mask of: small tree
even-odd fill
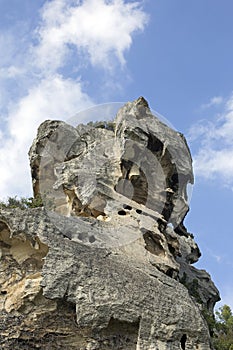
[[[216,320],[215,327],[216,329],[213,341],[214,346],[216,350],[233,350],[233,315],[231,309],[228,305],[223,305],[216,313]]]
[[[225,305],[219,309],[220,310],[216,312],[217,317],[220,323],[226,325],[226,327],[230,329],[230,328],[233,329],[233,317],[231,309],[228,305]]]

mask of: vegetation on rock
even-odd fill
[[[223,305],[216,313],[216,317],[214,327],[213,343],[215,350],[233,350],[233,315],[231,309],[228,305]]]
[[[96,128],[105,129],[113,131],[115,130],[116,124],[114,121],[100,121],[92,122],[92,121],[86,124],[89,126],[91,126]]]
[[[42,207],[43,205],[43,203],[41,195],[38,195],[34,197],[24,198],[26,197],[17,198],[17,196],[12,197],[8,197],[7,200],[1,200],[0,203],[0,209],[4,209],[8,208],[9,209],[20,208],[18,209],[24,210],[30,208]]]
[[[0,200],[0,209],[13,209],[18,208],[22,210],[35,208],[42,207],[46,206],[46,208],[51,210],[54,209],[54,199],[48,196],[48,194],[43,194],[43,197],[40,193],[36,195],[37,196],[27,198],[23,197],[17,198],[17,196],[11,197],[9,197],[5,200]]]

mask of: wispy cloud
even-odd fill
[[[202,120],[192,126],[189,132],[189,139],[191,143],[196,150],[194,154],[194,168],[197,176],[207,179],[216,179],[221,180],[223,185],[232,187],[233,183],[233,93],[225,102],[223,108],[222,113],[217,115],[213,120]]]
[[[213,107],[215,107],[221,105],[224,101],[223,97],[221,96],[216,96],[212,98],[211,98],[209,102],[205,104],[204,103],[201,107],[201,109],[207,109]]]
[[[223,257],[219,255],[213,253],[209,251],[209,252],[216,261],[217,263],[221,263],[223,259]]]
[[[9,195],[28,195],[31,189],[27,155],[28,149],[35,135],[38,126],[44,119],[66,119],[84,108],[94,104],[95,96],[90,96],[85,90],[87,83],[81,76],[81,68],[91,65],[105,71],[106,85],[109,72],[113,73],[115,68],[126,64],[125,52],[131,48],[134,33],[143,30],[148,19],[138,1],[112,0],[87,0],[83,1],[63,0],[46,1],[40,11],[40,17],[32,31],[27,31],[27,24],[21,23],[20,30],[16,19],[16,27],[7,31],[4,29],[0,31],[0,47],[4,48],[0,53],[0,119],[1,132],[0,143],[0,162],[5,166],[1,168],[0,181],[0,197],[5,197]]]

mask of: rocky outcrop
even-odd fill
[[[61,349],[104,350],[117,349],[134,350],[192,349],[211,350],[209,329],[203,314],[207,311],[211,313],[215,303],[219,298],[218,292],[207,273],[192,266],[201,255],[193,236],[186,229],[183,222],[188,210],[187,185],[193,183],[192,162],[188,147],[183,135],[171,129],[154,116],[143,97],[121,108],[113,122],[101,122],[73,127],[61,121],[46,121],[40,127],[30,151],[33,187],[35,196],[42,196],[44,207],[24,210],[16,209],[2,209],[0,213],[1,281],[0,303],[1,307],[0,342],[3,349]]]

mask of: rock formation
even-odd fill
[[[215,302],[219,299],[219,294],[208,273],[191,265],[200,258],[200,251],[192,235],[186,229],[183,222],[188,210],[187,186],[193,183],[192,160],[184,136],[166,125],[153,115],[144,99],[139,99],[121,108],[112,122],[99,122],[73,127],[61,121],[45,121],[40,127],[29,153],[31,166],[34,195],[42,197],[44,206],[32,209],[1,209],[0,214],[1,279],[0,302],[0,345],[2,349],[28,349],[108,350],[112,349],[137,350],[211,350],[209,329],[204,314],[212,313]]]

